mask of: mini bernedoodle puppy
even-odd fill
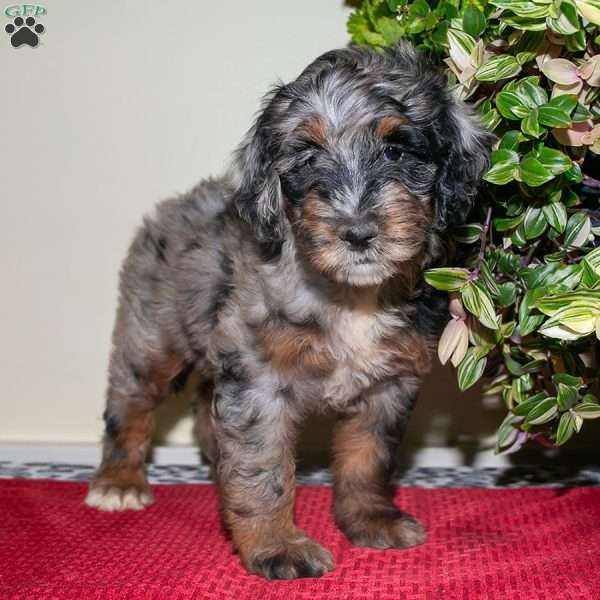
[[[162,202],[136,235],[121,271],[120,298],[110,361],[103,460],[90,486],[86,504],[108,511],[142,508],[153,501],[143,468],[156,405],[167,395],[174,380],[193,369],[199,372],[197,429],[216,471],[225,523],[245,567],[271,580],[321,576],[335,567],[330,553],[294,525],[294,444],[301,419],[309,412],[331,411],[339,417],[333,437],[334,511],[338,526],[355,545],[377,548],[407,548],[425,541],[424,527],[393,504],[389,482],[397,445],[413,407],[421,379],[429,372],[435,336],[447,318],[447,300],[423,284],[421,273],[425,267],[441,263],[445,252],[440,233],[465,219],[487,165],[492,140],[466,108],[450,95],[444,75],[411,47],[403,45],[383,53],[356,47],[331,51],[318,58],[292,83],[276,87],[265,99],[262,111],[237,152],[232,170],[222,178],[204,181],[184,196]]]

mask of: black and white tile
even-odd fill
[[[396,484],[403,486],[413,486],[425,488],[453,488],[466,487],[489,488],[546,487],[600,486],[600,467],[577,468],[564,466],[532,467],[523,466],[478,468],[466,467],[413,467],[405,470],[396,476]],[[53,463],[0,461],[0,479],[45,479],[65,481],[89,481],[94,471],[95,466]],[[151,464],[147,467],[150,484],[205,484],[212,483],[208,465],[159,465]],[[297,474],[298,483],[312,485],[329,485],[332,481],[332,474],[328,469],[300,470]]]

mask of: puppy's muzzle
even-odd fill
[[[341,227],[338,231],[338,236],[349,245],[350,249],[359,251],[366,250],[377,236],[379,232],[377,224],[370,222],[365,222],[361,223],[358,223],[348,226]]]

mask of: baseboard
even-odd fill
[[[97,465],[100,459],[100,446],[93,444],[72,444],[0,443],[0,461],[8,461],[18,463],[54,463],[88,465]],[[465,459],[466,454],[464,450],[454,447],[432,447],[428,448],[406,448],[407,452],[401,454],[408,457],[406,466],[423,467],[443,467],[452,468],[468,466],[476,468],[495,467],[505,467],[511,464],[505,456],[497,456],[490,450],[482,450],[468,454],[469,460]],[[159,446],[153,448],[151,460],[154,464],[161,465],[175,464],[180,465],[193,465],[202,463],[198,448],[187,446]]]

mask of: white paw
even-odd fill
[[[125,490],[121,490],[115,487],[110,487],[105,489],[94,488],[90,489],[85,500],[86,505],[106,512],[130,510],[140,510],[153,503],[154,499],[152,493],[148,490],[144,491],[140,491],[134,488],[130,488]]]

